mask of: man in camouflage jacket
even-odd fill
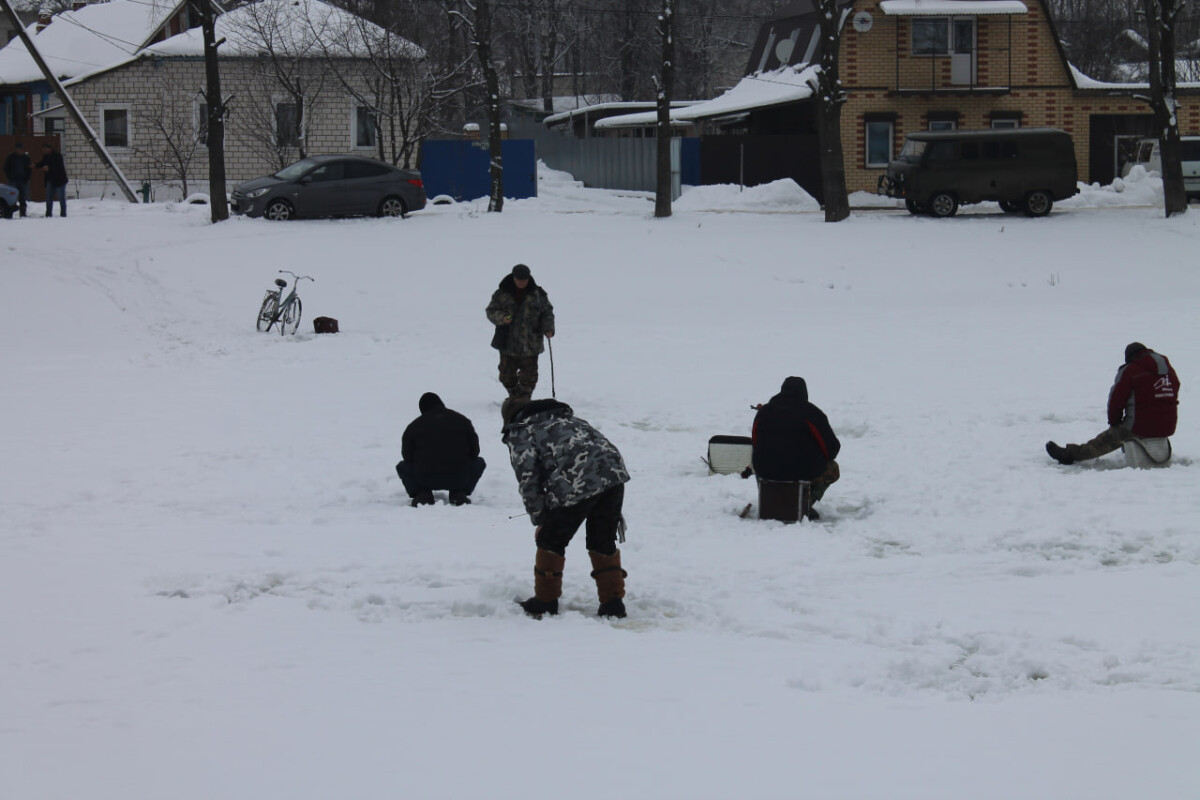
[[[623,529],[622,509],[625,482],[630,478],[618,449],[588,422],[575,417],[570,405],[549,399],[511,406],[503,432],[524,505],[536,529],[535,596],[519,604],[533,617],[557,613],[567,544],[585,521],[586,545],[590,556],[600,604],[598,616],[625,617],[624,577],[617,541],[619,531]]]
[[[497,328],[497,337],[492,344],[500,351],[499,378],[512,400],[529,400],[537,383],[538,377],[538,357],[544,348],[543,337],[553,337],[555,330],[554,311],[546,293],[532,278],[529,267],[518,263],[501,282],[486,309],[486,316]]]

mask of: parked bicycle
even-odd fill
[[[286,270],[279,270],[280,273],[291,275],[293,279],[291,291],[284,298],[282,292],[289,284],[283,279],[275,279],[276,290],[267,290],[258,314],[257,331],[270,331],[273,326],[278,325],[281,336],[289,332],[294,334],[298,328],[302,311],[302,304],[296,290],[300,280],[316,281],[311,276],[302,276]]]

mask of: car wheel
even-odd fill
[[[294,215],[294,211],[291,205],[287,201],[280,199],[272,200],[266,207],[263,216],[268,219],[276,221],[282,221],[292,219]]]
[[[905,207],[912,215],[921,215],[926,213],[925,208],[922,204],[918,203],[910,198],[905,198]]]
[[[1006,213],[1014,213],[1021,210],[1021,205],[1015,202],[1006,200],[1000,200],[999,205],[1002,211]]]
[[[0,200],[0,217],[7,219],[11,219],[13,216],[15,211],[15,207],[9,206],[6,201]]]
[[[928,206],[929,211],[934,217],[943,218],[952,216],[956,213],[958,206],[957,198],[952,194],[948,192],[938,192],[933,195],[930,200]]]
[[[1048,192],[1041,190],[1034,190],[1026,195],[1024,206],[1025,215],[1032,217],[1040,217],[1049,214],[1053,204],[1053,200],[1051,196]]]
[[[383,217],[404,217],[407,212],[407,208],[404,202],[401,198],[394,196],[388,196],[382,200],[377,211],[377,215]]]

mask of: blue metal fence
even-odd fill
[[[487,143],[458,140],[428,140],[422,143],[421,166],[422,178],[427,196],[432,200],[439,196],[449,196],[458,202],[489,196],[491,187],[489,154]],[[507,140],[502,143],[504,174],[503,186],[505,199],[521,199],[536,197],[537,189],[535,146],[533,140]]]

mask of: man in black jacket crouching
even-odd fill
[[[427,392],[420,398],[419,405],[421,415],[408,425],[402,437],[402,461],[395,466],[414,507],[434,503],[433,490],[448,490],[450,505],[462,505],[470,503],[469,497],[487,465],[479,455],[479,439],[470,420],[462,414],[446,408],[438,394]]]

